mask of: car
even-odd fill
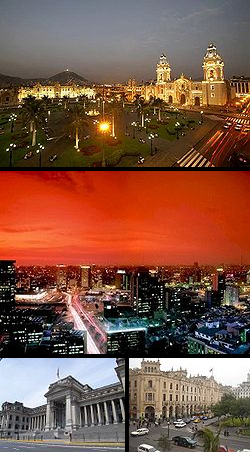
[[[183,422],[183,419],[177,419],[177,420],[172,423],[175,424],[180,422]]]
[[[196,448],[194,447],[198,444],[197,443],[196,441],[191,439],[190,437],[176,436],[177,437],[173,437],[172,440],[173,441],[175,445],[183,446],[189,448]]]
[[[200,418],[196,418],[196,419],[192,421],[195,423],[200,423],[201,421],[201,419]]]
[[[225,129],[229,129],[231,127],[227,124],[225,124],[224,127]]]
[[[208,416],[203,416],[202,420],[203,419],[204,420],[208,420],[209,419]]]
[[[26,160],[32,158],[34,154],[32,153],[34,152],[30,151],[24,155],[24,159]]]
[[[247,128],[244,128],[244,132],[250,132],[250,128],[249,127],[245,127]]]
[[[57,155],[56,154],[51,156],[50,155],[49,160],[51,162],[53,162],[57,159]]]
[[[140,142],[144,144],[145,144],[146,141],[142,138],[140,138],[139,141]]]
[[[232,126],[232,122],[231,121],[227,121],[225,124],[229,126]]]
[[[131,432],[131,436],[140,436],[145,435],[149,433],[149,430],[145,428],[139,428],[141,429],[137,429],[136,431]]]
[[[235,127],[236,132],[237,131],[240,131],[242,129],[242,125],[241,124],[237,124]]]
[[[186,423],[182,421],[178,422],[174,424],[176,428],[181,428],[186,426]]]
[[[138,158],[138,164],[143,164],[145,160],[145,158],[141,156]]]
[[[137,452],[160,452],[153,447],[153,446],[145,444],[143,444],[139,446],[138,445]]]
[[[226,446],[220,446],[218,452],[235,452],[233,449],[229,448]],[[246,449],[242,451],[237,451],[240,452],[245,452],[243,451],[247,452],[250,452],[250,450],[246,450]]]

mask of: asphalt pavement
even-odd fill
[[[152,426],[148,435],[138,437],[134,437],[130,436],[129,441],[129,452],[137,452],[137,447],[141,444],[147,444],[151,445],[157,449],[157,441],[159,437],[163,434],[167,436],[168,434],[168,428],[166,424],[161,425],[163,426]],[[220,436],[220,445],[226,445],[236,451],[246,448],[250,448],[250,438],[242,437],[238,437],[230,435],[229,437],[225,438],[222,429],[222,433]],[[185,428],[175,428],[173,424],[171,424],[169,430],[169,436],[171,440],[175,436],[184,436],[193,437],[192,424],[188,424]],[[217,429],[212,425],[211,420],[207,420],[209,421],[205,421],[204,425],[201,423],[197,425],[198,429],[202,429],[203,426],[206,426],[210,428],[214,431]],[[201,440],[197,437],[197,445],[194,450],[197,452],[203,452]],[[187,450],[186,448],[179,446],[173,446],[173,452],[179,452]],[[136,426],[130,425],[130,432],[136,430]]]
[[[75,452],[110,452],[108,451],[115,452],[124,452],[126,448],[115,446],[89,446],[69,444],[44,443],[25,442],[14,441],[0,440],[0,451],[7,452],[14,452],[18,451],[22,452],[29,451],[33,452],[38,451],[43,452],[56,452],[69,451],[71,450]]]

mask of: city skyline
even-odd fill
[[[164,0],[139,0],[135,3],[130,0],[124,3],[110,0],[101,3],[97,0],[45,1],[41,4],[28,0],[24,0],[20,3],[16,0],[3,0],[1,6],[0,37],[4,45],[5,51],[0,58],[1,72],[10,75],[29,78],[40,77],[48,77],[67,68],[80,74],[91,81],[105,83],[121,82],[132,77],[142,81],[150,80],[155,77],[154,68],[161,52],[167,53],[176,78],[183,72],[194,79],[202,77],[202,59],[209,42],[216,43],[225,62],[226,77],[249,73],[249,51],[245,44],[248,40],[248,30],[250,22],[248,0],[238,0],[237,6],[233,0],[225,0],[218,3],[217,0],[180,0],[174,3]]]
[[[2,198],[0,204],[2,213],[0,222],[1,240],[1,259],[15,259],[18,265],[54,265],[62,263],[69,265],[89,264],[106,265],[193,265],[193,263],[217,265],[224,263],[238,264],[250,262],[250,250],[248,203],[247,194],[250,188],[249,172],[217,172],[209,173],[188,171],[180,177],[178,173],[152,172],[143,171],[139,173],[106,171],[98,173],[62,171],[28,172],[1,172],[0,188],[9,195]],[[235,226],[236,220],[241,230]]]

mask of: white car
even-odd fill
[[[142,429],[138,429],[135,431],[131,432],[131,436],[140,436],[145,435],[149,433],[149,430],[145,428],[140,428]]]
[[[172,423],[174,424],[179,423],[184,421],[181,419],[178,419]]]
[[[177,428],[181,428],[186,426],[186,423],[182,421],[175,423],[175,427]]]
[[[145,444],[140,445],[137,449],[137,452],[160,452],[153,447],[153,446]]]
[[[235,130],[238,131],[240,131],[242,129],[242,125],[240,124],[239,124],[235,126]]]

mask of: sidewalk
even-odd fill
[[[48,444],[55,445],[59,444],[76,445],[94,446],[95,448],[96,446],[103,447],[105,446],[110,447],[114,447],[116,448],[121,447],[125,447],[125,443],[101,442],[94,442],[72,441],[70,442],[67,440],[60,439],[56,440],[32,440],[34,439],[27,440],[7,439],[1,438],[0,441],[7,442],[29,443],[40,444]]]

